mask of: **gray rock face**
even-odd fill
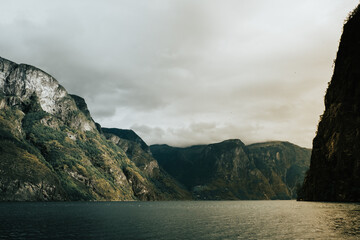
[[[38,99],[42,110],[50,114],[70,123],[74,127],[79,128],[85,131],[92,131],[96,129],[94,122],[80,113],[72,114],[78,110],[75,102],[61,85],[53,77],[39,69],[29,65],[21,64],[17,64],[5,59],[0,58],[0,92],[7,96],[8,105],[21,107],[27,103],[34,94]],[[70,119],[72,121],[66,121]]]

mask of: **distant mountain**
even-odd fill
[[[317,134],[313,141],[313,146],[310,169],[307,175],[302,189],[299,193],[298,199],[302,200],[323,201],[360,201],[360,44],[360,4],[350,16],[344,27],[335,64],[334,72],[325,97],[325,111],[318,126]]]
[[[152,158],[142,140],[134,133],[125,135],[123,130],[113,130],[113,135],[106,129],[102,132],[101,126],[93,121],[84,99],[75,95],[69,95],[65,89],[50,75],[35,67],[23,64],[17,64],[6,59],[0,58],[0,200],[4,201],[19,200],[23,201],[48,200],[155,200],[188,199],[190,195],[157,165],[157,161]]]
[[[239,140],[228,140],[220,143],[182,148],[171,147],[167,145],[154,145],[150,146],[151,152],[160,165],[172,176],[185,186],[191,191],[195,199],[288,199],[296,197],[296,186],[300,184],[303,180],[305,172],[308,168],[310,159],[310,149],[305,149],[287,142],[269,142],[250,145],[246,146]]]

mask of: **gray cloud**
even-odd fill
[[[281,0],[269,1],[203,0],[145,1],[85,0],[73,1],[20,0],[3,2],[0,18],[0,55],[17,62],[22,62],[37,66],[53,75],[70,92],[84,97],[95,120],[108,127],[133,128],[149,143],[166,143],[179,146],[219,141],[229,138],[239,138],[247,143],[269,140],[288,140],[300,145],[310,147],[319,117],[323,110],[323,97],[332,73],[332,62],[335,57],[344,18],[357,4],[350,0],[289,1]]]

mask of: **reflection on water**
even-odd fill
[[[351,237],[359,239],[360,237],[360,204],[333,204],[327,207],[331,208],[325,211],[323,215],[324,221],[328,222],[331,231],[337,232],[342,235],[346,238],[351,238]]]
[[[360,239],[360,205],[358,204],[281,201],[189,201],[187,202],[127,202],[55,203],[0,203],[0,239],[138,239],[261,239]]]

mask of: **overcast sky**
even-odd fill
[[[57,0],[18,0],[14,1],[1,1],[0,28],[0,56],[16,62],[34,65],[53,75],[69,92],[84,97],[95,120],[105,127],[130,128],[136,131],[148,144],[163,143],[176,146],[211,143],[237,137],[247,144],[261,141],[276,140],[289,141],[304,147],[311,147],[319,119],[324,109],[323,98],[331,76],[344,21],[349,13],[359,2],[354,0],[210,0]]]

